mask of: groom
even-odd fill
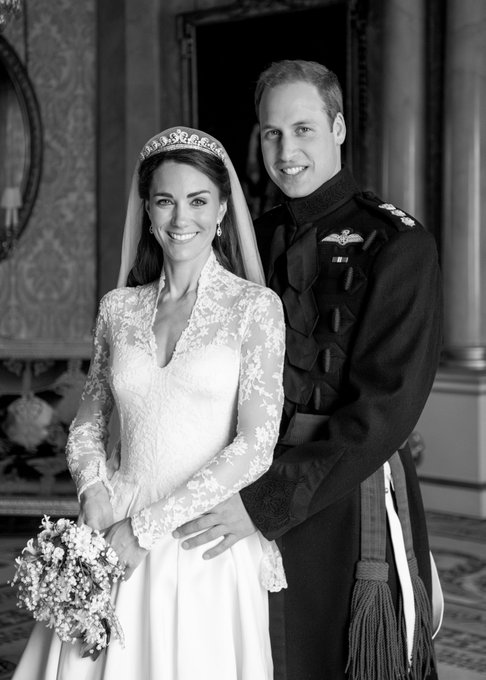
[[[260,479],[233,498],[178,530],[177,537],[202,532],[182,543],[189,549],[219,537],[224,539],[206,554],[211,559],[257,528],[280,545],[289,589],[270,595],[272,641],[276,680],[334,680],[388,677],[388,670],[419,680],[437,678],[430,631],[431,578],[427,532],[418,481],[407,441],[427,400],[439,360],[441,337],[441,288],[435,240],[412,216],[369,193],[360,191],[348,169],[341,166],[341,148],[346,136],[341,90],[335,74],[315,62],[285,61],[272,64],[259,78],[255,96],[265,168],[284,195],[284,202],[262,216],[255,224],[268,285],[282,297],[286,313],[287,349],[284,377],[285,403],[280,436],[271,468]],[[412,614],[402,638],[400,632],[401,582],[413,585]],[[372,622],[374,611],[378,629],[369,635],[359,624],[360,616]],[[399,514],[402,530],[390,532],[391,515]],[[404,568],[396,556],[405,539]]]

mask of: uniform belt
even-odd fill
[[[314,414],[296,413],[291,419],[285,435],[279,441],[280,444],[291,446],[297,446],[305,442],[316,441],[323,438],[326,429],[325,425],[329,419],[329,415]]]

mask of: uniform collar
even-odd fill
[[[333,211],[348,201],[355,194],[359,192],[359,188],[349,170],[345,166],[338,173],[308,196],[287,200],[286,205],[294,220],[297,226],[313,221],[326,214]]]

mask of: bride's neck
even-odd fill
[[[188,262],[177,262],[169,261],[164,263],[165,281],[163,290],[164,296],[176,300],[181,299],[197,289],[199,278],[202,270],[207,261],[207,257],[206,259]]]

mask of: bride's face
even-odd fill
[[[218,188],[206,175],[192,166],[171,161],[167,161],[158,166],[152,177],[149,199],[145,201],[145,207],[150,218],[154,236],[164,251],[164,258],[175,261],[202,260],[207,259],[216,230],[217,223],[221,221],[226,211],[226,202],[221,202]]]

